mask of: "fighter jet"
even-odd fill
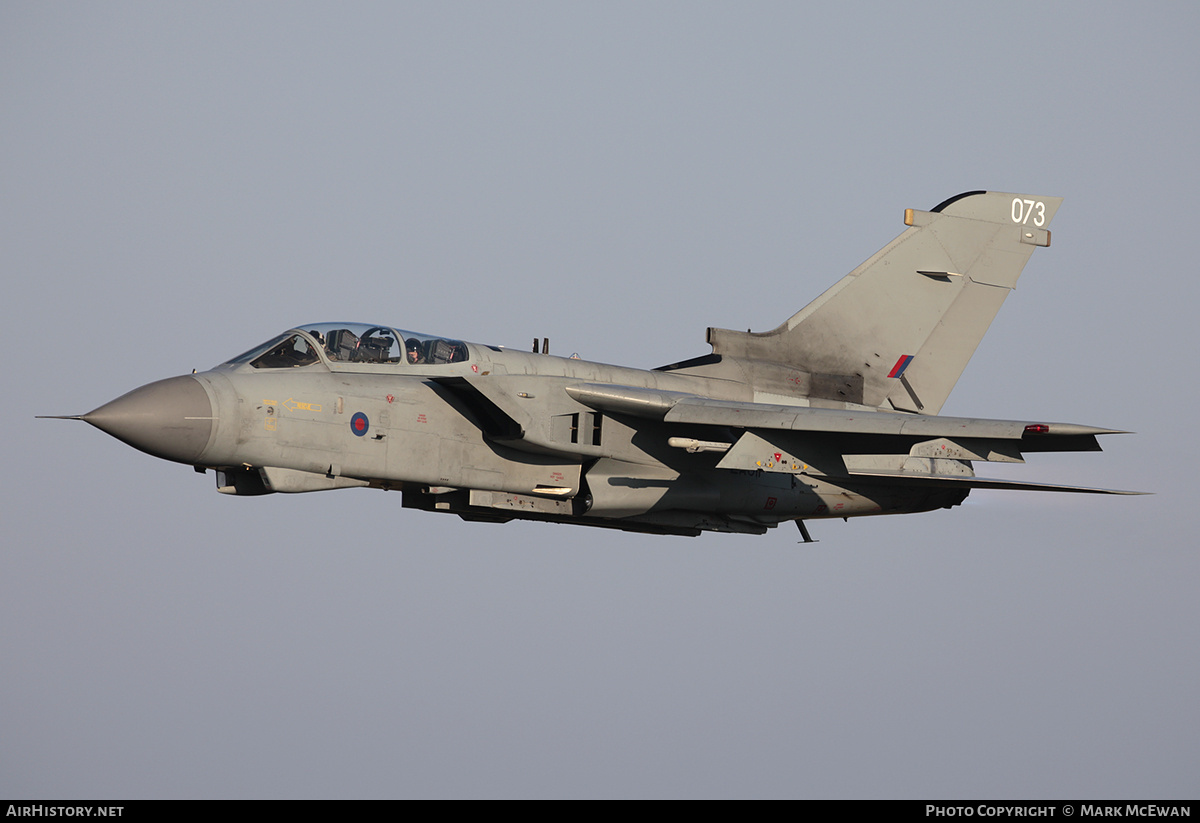
[[[1022,463],[1025,453],[1100,450],[1096,437],[1116,430],[1036,419],[996,420],[937,415],[1035,248],[1050,246],[1049,227],[1062,198],[972,190],[946,200],[929,211],[907,209],[902,234],[774,330],[759,333],[708,328],[709,354],[646,371],[548,354],[548,343],[525,352],[377,324],[324,322],[300,325],[211,369],[145,385],[86,414],[74,416],[153,456],[215,473],[218,492],[234,495],[297,493],[361,487],[401,491],[403,507],[497,523],[521,519],[692,537],[706,531],[759,534],[790,520],[810,542],[806,520],[920,512],[959,505],[973,489],[1130,493],[978,477],[974,462]]]

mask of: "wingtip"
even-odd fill
[[[1026,426],[1026,433],[1032,435],[1069,436],[1105,435],[1114,434],[1133,434],[1134,432],[1080,424],[1068,423],[1032,423]]]

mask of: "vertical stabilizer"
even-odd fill
[[[807,373],[816,398],[822,385],[862,387],[860,403],[870,406],[926,414],[938,413],[1035,248],[1051,244],[1048,228],[1062,198],[978,191],[952,197],[930,211],[905,210],[905,224],[910,228],[776,329],[761,334],[710,328],[707,336],[717,356],[774,363]]]

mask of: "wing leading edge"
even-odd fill
[[[1122,494],[1135,494],[1139,492],[981,478],[975,477],[968,461],[1023,462],[1024,452],[1100,451],[1096,435],[1126,433],[1119,430],[1076,424],[914,415],[891,412],[855,411],[708,399],[686,393],[604,384],[578,384],[564,389],[574,400],[595,410],[682,425],[715,427],[734,432],[732,440],[671,438],[671,444],[688,450],[725,452],[717,468],[790,472],[941,487]]]

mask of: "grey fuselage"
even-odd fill
[[[155,456],[217,471],[220,491],[237,494],[313,491],[363,486],[404,491],[406,506],[488,520],[539,519],[688,535],[704,529],[758,533],[780,521],[926,510],[958,503],[966,492],[925,489],[901,490],[875,482],[835,483],[821,475],[765,470],[758,466],[739,469],[716,468],[722,453],[674,447],[668,441],[729,442],[738,438],[724,427],[667,425],[645,417],[598,410],[573,398],[568,388],[600,385],[743,402],[756,400],[753,388],[736,380],[620,367],[581,360],[460,342],[467,356],[456,363],[422,364],[337,361],[301,327],[287,334],[308,339],[319,358],[302,365],[231,362],[198,374],[152,383],[92,413],[90,421],[104,428],[105,408],[133,403],[152,389],[159,409],[164,395],[189,397],[193,407],[172,410],[158,437],[150,438],[144,425],[133,435],[109,432]],[[191,384],[203,389],[203,402]],[[809,404],[796,397],[798,409]]]

